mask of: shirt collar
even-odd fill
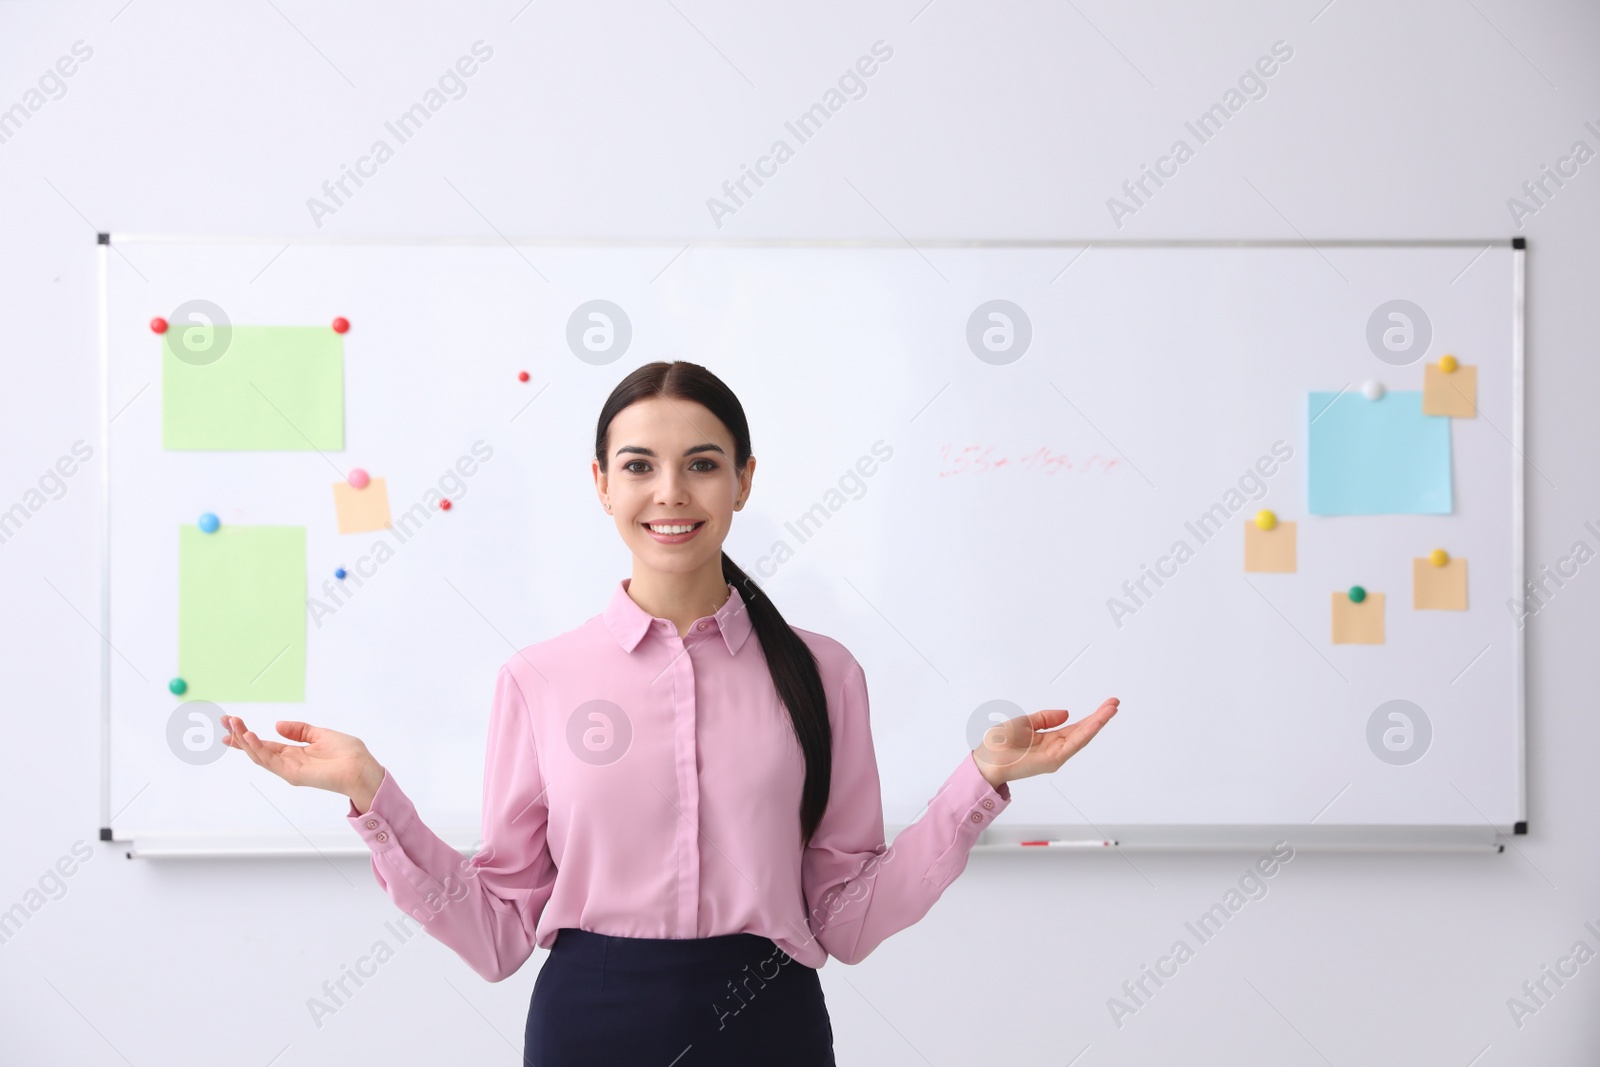
[[[670,621],[656,619],[640,607],[627,592],[632,578],[622,578],[614,589],[610,602],[603,615],[604,623],[625,652],[632,653],[651,626],[662,622],[671,627]],[[728,600],[715,613],[713,618],[730,654],[736,655],[753,628],[748,608],[734,586],[728,583]]]

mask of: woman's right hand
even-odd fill
[[[222,742],[244,752],[256,763],[294,785],[325,789],[348,796],[361,814],[368,811],[385,772],[358,737],[295,721],[278,721],[275,726],[279,735],[304,745],[290,745],[259,739],[237,716],[223,715],[221,720],[228,731]]]

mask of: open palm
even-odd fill
[[[223,743],[244,752],[256,763],[294,785],[320,788],[355,798],[361,794],[371,795],[382,776],[382,770],[363,742],[354,736],[296,721],[280,720],[275,724],[278,735],[303,744],[291,745],[261,739],[247,729],[240,717],[225,715],[221,719],[228,731]]]
[[[993,785],[1035,775],[1055,772],[1073,755],[1090,742],[1119,708],[1119,698],[1112,697],[1103,702],[1095,712],[1075,723],[1064,727],[1071,713],[1065,709],[1047,709],[1006,720],[987,729],[978,748],[974,749],[974,756],[984,776]]]

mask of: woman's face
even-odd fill
[[[597,461],[591,464],[602,503],[608,503],[621,536],[636,558],[650,568],[669,573],[691,573],[705,566],[720,567],[720,550],[731,525],[731,516],[747,500],[756,459],[750,457],[743,472],[734,467],[735,447],[729,430],[708,409],[696,402],[657,396],[633,403],[613,417],[608,436],[607,472],[601,472]],[[661,526],[692,528],[685,533],[662,532]]]

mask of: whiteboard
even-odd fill
[[[167,691],[177,660],[177,529],[209,510],[225,523],[303,526],[307,545],[306,702],[226,706],[266,738],[277,718],[301,719],[363,737],[438,833],[465,850],[477,843],[486,724],[496,669],[517,651],[599,614],[632,562],[595,497],[588,468],[598,409],[621,376],[651,359],[689,359],[713,369],[743,400],[758,462],[753,492],[724,546],[796,626],[838,638],[866,668],[886,819],[892,831],[916,819],[994,708],[1090,710],[1113,694],[1124,709],[1093,744],[1057,774],[1012,782],[1013,804],[983,842],[1112,836],[1124,847],[1244,847],[1286,836],[1300,846],[1427,847],[1490,843],[1525,822],[1522,632],[1511,606],[1522,585],[1522,242],[623,242],[172,237],[115,234],[101,239],[105,524],[102,835],[148,855],[360,850],[337,796],[288,786],[240,758],[172,741],[188,701]],[[163,450],[160,341],[148,323],[197,298],[217,305],[233,324],[319,325],[344,316],[344,450],[261,452]],[[1307,515],[1308,393],[1421,386],[1424,365],[1447,351],[1477,368],[1479,417],[1451,420],[1453,512],[1443,515]],[[407,532],[337,533],[331,485],[355,466],[385,477],[395,516],[437,491],[455,500]],[[1439,545],[1469,562],[1468,611],[1412,611],[1411,561]],[[1243,572],[1243,524],[1260,507],[1298,524],[1298,570],[1284,575]],[[1331,644],[1329,596],[1357,582],[1387,595],[1384,645]],[[1367,338],[1375,310],[1398,298],[1424,309],[1432,340],[1406,362],[1380,359]],[[1425,752],[1403,765],[1381,758],[1369,738],[1377,708],[1409,700],[1428,720]],[[623,309],[628,347],[597,352],[569,344],[575,312],[600,299]],[[1230,520],[1203,540],[1193,522],[1222,503]],[[338,566],[366,576],[327,584]]]

